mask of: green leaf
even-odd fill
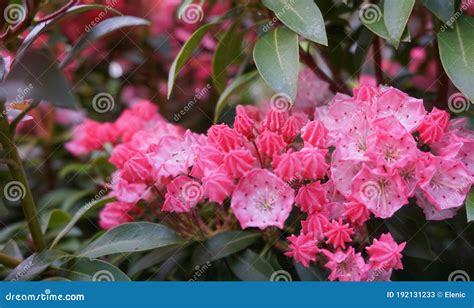
[[[453,17],[455,8],[455,0],[421,0],[424,6],[428,8],[435,16],[443,22],[445,23],[449,23],[449,20]]]
[[[10,281],[27,281],[32,279],[42,272],[47,268],[53,263],[61,259],[64,259],[71,256],[61,251],[51,250],[46,250],[38,253],[34,253],[14,269],[10,273],[5,280]]]
[[[206,24],[197,29],[191,36],[183,46],[172,64],[169,72],[168,79],[168,92],[167,96],[169,100],[171,94],[176,77],[192,55],[194,51],[198,46],[203,38],[208,32],[216,24]]]
[[[367,54],[369,50],[374,38],[374,34],[366,27],[362,27],[360,34],[356,42],[356,46],[353,58],[355,72],[358,73],[361,71],[366,59]]]
[[[240,253],[232,255],[228,259],[228,263],[232,271],[240,280],[245,281],[269,281],[274,271],[272,267],[265,259],[261,257],[250,249],[246,249],[246,250]]]
[[[263,0],[262,3],[276,14],[277,18],[281,20],[287,27],[306,38],[317,43],[327,46],[328,42],[325,27],[323,16],[320,10],[313,0]]]
[[[1,252],[7,255],[15,258],[22,261],[23,259],[23,255],[17,243],[12,239],[10,239],[4,246],[1,250]]]
[[[238,32],[238,27],[241,23],[239,18],[230,29],[225,34],[219,43],[214,55],[212,63],[212,79],[215,86],[219,93],[223,92],[227,84],[227,69],[232,65],[237,63],[241,55],[241,47],[245,32]]]
[[[97,4],[86,4],[84,5],[77,5],[69,9],[65,12],[52,19],[40,23],[34,26],[33,28],[22,42],[15,55],[15,61],[22,57],[23,54],[28,48],[37,38],[55,25],[62,20],[80,13],[85,12],[92,10],[103,10],[107,12],[111,12],[118,15],[121,15],[121,13],[110,6],[106,6]]]
[[[385,224],[394,238],[398,243],[406,241],[407,242],[406,246],[402,252],[403,255],[430,261],[436,260],[436,256],[431,247],[430,242],[426,235],[422,230],[423,226],[419,225],[417,222],[401,218],[396,214],[398,218],[387,221]]]
[[[61,239],[69,233],[69,232],[82,217],[88,212],[94,209],[100,208],[111,202],[115,201],[115,197],[111,197],[109,198],[101,199],[93,202],[89,202],[77,211],[69,222],[60,232],[55,238],[52,243],[50,247],[51,249],[57,245]]]
[[[474,221],[474,188],[471,188],[471,190],[468,195],[466,200],[466,204],[467,220],[469,222]]]
[[[389,42],[397,48],[398,48],[401,39],[414,6],[416,0],[384,0],[384,23],[388,32],[389,36]]]
[[[201,245],[196,248],[193,255],[193,265],[200,265],[229,256],[248,247],[260,238],[260,233],[248,231],[229,231],[220,233],[208,239]]]
[[[68,53],[63,60],[60,65],[60,67],[64,67],[77,55],[86,47],[96,40],[97,40],[117,30],[129,27],[145,26],[149,26],[150,22],[144,19],[136,17],[130,16],[117,16],[115,17],[109,18],[96,25],[83,35]]]
[[[474,101],[474,57],[472,56],[474,52],[474,38],[473,31],[474,17],[463,15],[459,17],[454,25],[454,29],[438,33],[438,38],[441,61],[446,72],[456,87],[460,90],[472,101]]]
[[[88,258],[75,258],[63,265],[69,272],[65,277],[73,281],[83,280],[92,281],[130,281],[129,277],[119,269],[111,264],[101,260],[92,259]]]
[[[301,263],[294,261],[294,265],[297,273],[301,281],[327,281],[328,273],[328,271],[322,266],[318,264],[313,263],[315,262],[310,263],[309,267],[304,267]]]
[[[370,30],[375,34],[384,39],[390,41],[390,36],[386,27],[384,23],[384,16],[380,9],[377,5],[373,5],[366,10],[369,10],[372,8],[373,15],[367,15],[365,18],[362,14],[360,18],[362,23]],[[402,36],[401,41],[406,42],[411,42],[410,35],[407,27]]]
[[[44,234],[48,230],[50,230],[61,226],[65,224],[70,221],[71,217],[68,213],[60,209],[53,209],[53,210],[49,212],[46,216],[47,217],[42,217],[41,222],[42,220],[42,228]]]
[[[258,71],[253,71],[240,76],[236,77],[231,83],[224,91],[219,98],[215,108],[214,123],[218,121],[221,114],[227,104],[228,104],[229,100],[234,94],[241,93],[243,89],[247,87],[251,83],[255,80],[258,75]]]
[[[132,264],[128,271],[128,275],[133,276],[138,273],[146,269],[156,265],[164,261],[175,254],[179,249],[183,249],[183,245],[172,245],[156,249],[150,252]]]
[[[119,253],[144,251],[181,243],[180,239],[176,233],[168,227],[158,224],[146,222],[135,222],[120,225],[106,232],[101,236],[79,252],[77,255],[81,257],[97,258],[102,256]]]
[[[269,86],[277,93],[282,93],[288,95],[293,102],[296,98],[299,62],[299,47],[297,34],[285,27],[279,27],[259,38],[254,48],[253,54],[255,63],[260,74]]]
[[[4,90],[8,101],[17,102],[29,99],[45,100],[57,106],[64,107],[72,107],[78,103],[77,98],[71,93],[69,83],[62,72],[58,67],[56,62],[49,52],[45,50],[27,50],[22,58],[18,60],[13,64],[9,73],[6,78],[7,84],[18,84],[18,87],[14,88],[15,91],[12,93],[11,89],[5,89],[5,84],[1,84],[0,88]]]

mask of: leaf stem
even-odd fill
[[[15,258],[0,252],[0,263],[9,268],[14,268],[18,266],[21,262],[21,261]]]
[[[41,227],[39,221],[36,207],[28,182],[19,153],[13,139],[13,135],[11,134],[6,111],[5,109],[4,102],[0,102],[0,142],[2,145],[7,159],[12,161],[17,165],[8,164],[8,167],[14,181],[21,183],[22,195],[21,206],[30,231],[35,248],[38,251],[45,249],[46,246]]]

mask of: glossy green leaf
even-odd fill
[[[56,246],[63,237],[66,236],[79,220],[88,212],[94,209],[100,208],[111,202],[115,201],[115,197],[111,197],[109,198],[101,199],[96,201],[90,202],[85,205],[77,211],[69,222],[58,234],[53,241],[50,247],[52,248]]]
[[[384,23],[384,16],[380,9],[377,5],[378,10],[374,10],[375,17],[379,13],[378,17],[374,18],[360,18],[361,22],[370,30],[375,34],[384,39],[389,41],[390,37],[387,29]],[[406,42],[410,42],[410,35],[408,29],[409,28],[406,28],[404,33],[402,36],[401,41]]]
[[[325,27],[324,19],[320,10],[313,0],[263,0],[262,3],[268,8],[274,12],[277,18],[281,20],[286,26],[302,36],[317,43],[327,46],[328,42]]]
[[[64,67],[76,56],[85,48],[93,42],[117,30],[126,28],[131,27],[146,26],[150,25],[150,22],[144,19],[136,17],[130,16],[118,16],[109,18],[101,22],[92,28],[82,36],[64,58],[59,67]]]
[[[17,102],[29,99],[45,100],[57,106],[64,107],[72,107],[78,103],[77,98],[71,93],[69,83],[65,77],[63,72],[59,69],[57,63],[49,52],[45,50],[27,50],[22,58],[16,61],[13,65],[6,79],[7,82],[13,85],[18,84],[14,91],[3,89],[8,101]],[[0,89],[5,87],[5,84],[1,84]]]
[[[53,210],[49,212],[46,216],[41,218],[41,222],[43,233],[46,233],[47,230],[51,230],[51,229],[59,227],[69,222],[71,218],[69,214],[64,211],[60,209],[53,209]]]
[[[14,269],[10,273],[5,280],[10,281],[27,281],[32,279],[42,272],[47,268],[53,263],[59,260],[64,259],[70,257],[69,255],[61,251],[51,250],[46,250],[38,253],[34,253]]]
[[[219,93],[223,92],[227,84],[227,71],[230,66],[237,64],[239,59],[241,56],[241,47],[245,32],[243,31],[239,32],[238,27],[240,24],[240,20],[237,20],[231,28],[225,34],[219,43],[214,55],[212,65],[212,79],[215,86]]]
[[[163,225],[146,222],[135,222],[120,225],[106,232],[101,236],[79,252],[77,255],[81,257],[97,258],[103,256],[112,254],[121,253],[144,251],[181,243],[179,236],[171,229]]]
[[[469,222],[474,221],[474,188],[472,188],[467,197],[466,201],[466,205],[467,221]]]
[[[269,86],[277,93],[283,93],[289,96],[293,102],[296,98],[299,63],[299,47],[297,34],[285,27],[279,27],[259,38],[254,48],[253,54],[255,63],[260,74]]]
[[[327,281],[328,274],[329,274],[327,269],[326,269],[322,266],[314,263],[314,262],[310,263],[309,267],[304,267],[301,263],[294,261],[293,263],[294,265],[299,278],[302,281]]]
[[[114,281],[130,281],[129,277],[119,269],[111,264],[101,260],[92,259],[88,258],[75,258],[66,263],[63,267],[70,271],[65,277],[73,281],[81,280],[94,281],[101,281],[105,282]]]
[[[474,57],[472,56],[474,53],[474,38],[473,33],[474,17],[463,15],[457,19],[453,30],[447,30],[438,34],[438,41],[441,61],[446,72],[456,87],[460,90],[472,101],[474,101]]]
[[[121,15],[121,13],[110,6],[106,6],[97,4],[85,4],[83,5],[77,5],[72,7],[65,12],[52,19],[42,22],[34,26],[32,30],[28,34],[22,42],[15,55],[15,61],[21,58],[23,54],[28,48],[37,38],[55,25],[61,21],[77,14],[93,10],[102,10],[107,13],[110,12],[117,15]]]
[[[250,249],[246,249],[246,250],[240,253],[232,255],[228,259],[228,263],[232,271],[240,280],[245,281],[269,281],[274,271],[272,267],[265,259],[261,257]]]
[[[171,66],[168,77],[168,92],[167,96],[168,100],[172,92],[173,87],[177,76],[194,52],[199,45],[202,39],[215,24],[206,24],[197,29],[186,42],[181,49]]]
[[[219,98],[215,108],[214,123],[218,121],[221,114],[224,109],[227,105],[231,97],[235,94],[241,93],[243,89],[249,86],[258,76],[258,71],[254,71],[247,73],[238,77],[234,79],[231,83],[223,92]]]
[[[387,31],[389,35],[389,42],[397,48],[398,48],[401,39],[414,6],[416,0],[384,0],[384,14],[383,18]]]
[[[10,239],[4,246],[1,250],[1,252],[5,254],[14,258],[22,261],[23,259],[23,255],[18,245],[14,240]]]
[[[193,255],[193,265],[201,265],[222,258],[226,257],[244,249],[256,242],[260,237],[260,233],[248,231],[226,231],[218,234],[208,239],[201,245],[196,248]]]
[[[422,226],[416,222],[408,219],[399,218],[397,219],[392,219],[392,221],[387,221],[386,225],[392,235],[397,242],[407,242],[407,243],[402,253],[404,255],[425,260],[432,261],[436,260],[436,254],[432,250],[429,240],[426,235],[422,230]]]
[[[183,249],[183,245],[172,245],[156,249],[150,252],[132,264],[129,270],[127,271],[128,275],[132,276],[144,270],[161,263],[179,251],[177,250]]]
[[[448,23],[451,18],[453,17],[455,8],[455,0],[421,0],[424,6],[428,8],[434,15],[444,23]]]
[[[374,34],[366,27],[362,27],[360,34],[356,42],[356,46],[353,58],[355,71],[355,72],[359,74],[364,64],[369,50],[374,38]]]

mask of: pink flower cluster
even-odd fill
[[[452,217],[462,205],[472,183],[474,134],[465,129],[464,120],[451,120],[446,112],[435,109],[428,114],[421,101],[393,88],[365,86],[355,90],[354,97],[338,94],[328,106],[318,107],[312,120],[305,114],[291,110],[290,105],[275,104],[265,113],[253,106],[238,106],[233,127],[223,124],[213,125],[205,135],[192,133],[165,121],[150,102],[142,101],[123,113],[115,123],[100,124],[89,120],[74,130],[74,138],[66,147],[77,155],[101,149],[107,142],[114,146],[109,161],[116,166],[111,194],[118,199],[103,210],[100,217],[102,227],[108,228],[130,220],[137,203],[161,200],[160,212],[188,213],[201,202],[212,202],[218,207],[224,207],[228,199],[232,211],[242,228],[256,227],[262,229],[273,226],[282,229],[295,205],[299,210],[301,221],[301,234],[289,236],[289,250],[286,254],[306,266],[318,260],[331,270],[330,280],[353,281],[388,280],[393,269],[402,269],[401,253],[406,243],[397,244],[389,233],[383,234],[363,251],[366,243],[360,239],[366,231],[365,223],[370,217],[389,218],[412,198],[422,208],[427,218],[438,220]]]

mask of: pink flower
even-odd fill
[[[310,214],[306,220],[302,221],[301,222],[302,228],[302,232],[306,234],[312,234],[313,238],[318,242],[324,239],[324,232],[329,222],[328,218],[324,215],[319,213],[313,213],[315,214]]]
[[[305,115],[300,113],[301,114],[294,114],[289,117],[282,129],[282,134],[284,138],[285,142],[289,143],[293,142],[300,132],[303,125],[305,125],[308,120],[306,116]]]
[[[102,228],[107,230],[124,223],[132,221],[132,216],[129,215],[130,210],[134,208],[134,203],[117,202],[113,202],[106,205],[102,210],[99,215],[99,223]]]
[[[369,218],[370,217],[370,213],[366,206],[360,202],[356,202],[352,201],[353,202],[349,202],[345,203],[345,214],[350,222],[356,225],[360,226],[364,224]]]
[[[286,145],[281,135],[278,134],[267,130],[266,130],[262,133],[261,133],[258,139],[258,147],[261,153],[266,155],[271,158],[275,155],[280,153]]]
[[[290,181],[301,178],[301,171],[303,167],[300,159],[298,154],[289,152],[281,155],[274,156],[273,160],[273,164],[274,172],[281,178],[286,181]]]
[[[308,267],[310,262],[316,260],[316,253],[318,252],[317,243],[313,238],[311,234],[301,234],[297,236],[293,235],[287,238],[290,242],[289,247],[290,251],[284,253],[286,256],[293,257],[297,261],[303,264],[303,266]]]
[[[340,281],[361,281],[364,274],[365,264],[364,260],[360,253],[355,253],[354,248],[350,247],[346,252],[342,251],[339,248],[334,254],[327,250],[322,250],[323,254],[329,259],[325,266],[332,271],[329,276],[329,280],[333,281],[337,279]]]
[[[233,129],[224,124],[214,125],[208,130],[208,140],[218,148],[225,152],[232,150],[241,148],[243,145],[243,139],[241,135],[240,135]]]
[[[255,124],[253,120],[244,112],[243,113],[242,109],[238,109],[237,114],[234,121],[234,129],[239,133],[243,135],[250,140],[254,138],[254,130]],[[238,111],[241,110],[240,112]]]
[[[123,202],[136,204],[139,200],[149,200],[152,196],[150,189],[146,184],[140,183],[130,183],[121,177],[119,172],[117,179],[112,183],[113,193],[119,201],[123,201]]]
[[[266,113],[266,118],[264,122],[264,127],[273,132],[280,132],[284,125],[285,125],[286,121],[288,118],[288,112],[284,111],[277,110],[276,108],[272,108]]]
[[[83,124],[76,126],[73,130],[73,140],[65,144],[65,148],[75,155],[87,154],[93,151],[102,149],[103,146],[108,143],[115,143],[117,139],[117,133],[113,126],[109,123],[102,124],[92,120],[86,119]]]
[[[231,195],[235,187],[234,182],[229,176],[221,172],[217,171],[209,174],[202,178],[203,187],[203,191],[204,195],[208,197],[210,202],[216,202],[222,205],[224,200]]]
[[[206,174],[216,169],[223,163],[223,159],[222,152],[215,147],[211,145],[205,145],[198,148],[196,152],[196,157],[192,168],[191,175],[194,177],[202,178]]]
[[[449,126],[449,120],[450,116],[447,112],[440,110],[435,107],[429,115],[425,117],[417,129],[420,134],[420,140],[427,144],[431,144],[440,141],[447,130]]]
[[[302,130],[302,136],[303,140],[313,146],[318,147],[324,147],[326,144],[327,131],[325,127],[318,121],[310,121]]]
[[[296,202],[297,206],[299,206],[301,210],[310,214],[314,213],[321,210],[324,204],[328,202],[327,198],[326,191],[321,185],[319,181],[301,187],[298,191],[296,198]]]
[[[470,174],[463,164],[456,160],[432,156],[429,160],[428,166],[424,168],[423,172],[422,179],[418,185],[426,199],[435,207],[439,210],[443,210],[451,208],[456,208],[462,206],[472,183],[472,178]]]
[[[109,159],[109,162],[113,164],[118,168],[123,168],[123,167],[127,160],[134,156],[137,152],[131,148],[128,144],[119,144],[113,148],[113,150]]]
[[[158,114],[158,109],[157,105],[156,105],[151,102],[147,100],[141,100],[133,104],[133,105],[130,110],[132,114],[140,118],[145,121],[149,121],[157,117],[159,117],[162,119]]]
[[[366,249],[370,257],[369,261],[374,265],[378,267],[382,267],[387,269],[391,268],[396,269],[403,269],[403,266],[401,262],[402,257],[401,253],[404,248],[406,243],[397,244],[390,233],[386,233],[381,235],[379,239],[374,239],[373,244]]]
[[[326,240],[326,244],[331,244],[335,249],[339,247],[345,249],[346,245],[345,242],[351,242],[351,235],[354,233],[352,228],[349,227],[349,224],[343,224],[342,219],[337,220],[339,221],[334,220],[326,226],[326,231],[324,234],[328,239]]]
[[[242,176],[255,167],[256,160],[249,151],[244,149],[238,150],[232,150],[227,153],[224,157],[224,168],[227,173],[234,178],[238,178]]]
[[[321,150],[317,148],[310,147],[306,147],[301,150],[298,154],[302,162],[302,174],[305,179],[322,179],[326,176],[329,166],[326,162],[325,157],[327,153],[327,150]]]
[[[398,173],[394,170],[388,172],[381,168],[371,170],[366,166],[364,166],[354,179],[352,188],[355,199],[365,205],[376,217],[385,218],[391,217],[394,213],[404,205],[408,203],[408,190]]]
[[[269,226],[276,226],[282,230],[285,221],[289,216],[294,200],[294,194],[293,189],[275,175],[264,169],[255,169],[241,178],[232,196],[231,207],[242,228],[253,227],[257,227],[263,230]]]
[[[125,163],[122,170],[121,177],[131,183],[143,183],[151,185],[155,182],[156,178],[156,173],[153,169],[149,162],[148,157],[138,151],[134,156],[128,159]]]
[[[180,176],[175,178],[171,183],[167,185],[167,192],[165,196],[165,201],[162,208],[162,211],[167,212],[175,212],[179,213],[188,212],[198,204],[202,200],[203,196],[203,192],[202,187],[200,183],[186,176]]]

